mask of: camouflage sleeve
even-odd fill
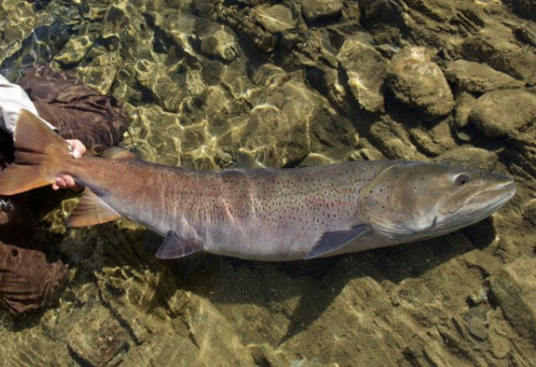
[[[13,135],[15,130],[16,123],[18,119],[21,109],[26,109],[36,115],[38,115],[36,108],[26,93],[20,86],[11,83],[0,74],[0,129],[2,129]],[[55,129],[51,124],[43,120],[51,129]]]

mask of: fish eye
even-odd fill
[[[466,174],[459,174],[455,179],[455,185],[458,186],[462,186],[466,184],[471,180],[469,176]]]

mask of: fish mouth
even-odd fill
[[[487,207],[489,211],[493,212],[503,205],[515,195],[517,188],[516,183],[509,177],[503,181],[498,183],[493,187],[489,189],[475,195],[467,202],[467,205],[472,205],[483,206]]]

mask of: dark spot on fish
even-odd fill
[[[13,249],[11,254],[13,258],[14,257],[17,257],[19,255],[19,251],[17,249]]]

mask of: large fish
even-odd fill
[[[277,261],[317,258],[416,241],[449,233],[479,221],[494,213],[514,195],[516,188],[511,176],[437,164],[400,161],[353,162],[335,165],[290,169],[227,170],[219,172],[194,170],[160,165],[141,161],[127,153],[115,153],[114,159],[85,156],[76,160],[71,157],[67,143],[29,112],[22,111],[15,133],[16,160],[0,177],[0,194],[10,195],[53,183],[56,177],[65,174],[72,175],[77,183],[88,188],[68,220],[71,226],[87,226],[107,222],[123,216],[142,224],[166,238],[156,254],[160,258],[177,258],[201,251],[247,259]]]

